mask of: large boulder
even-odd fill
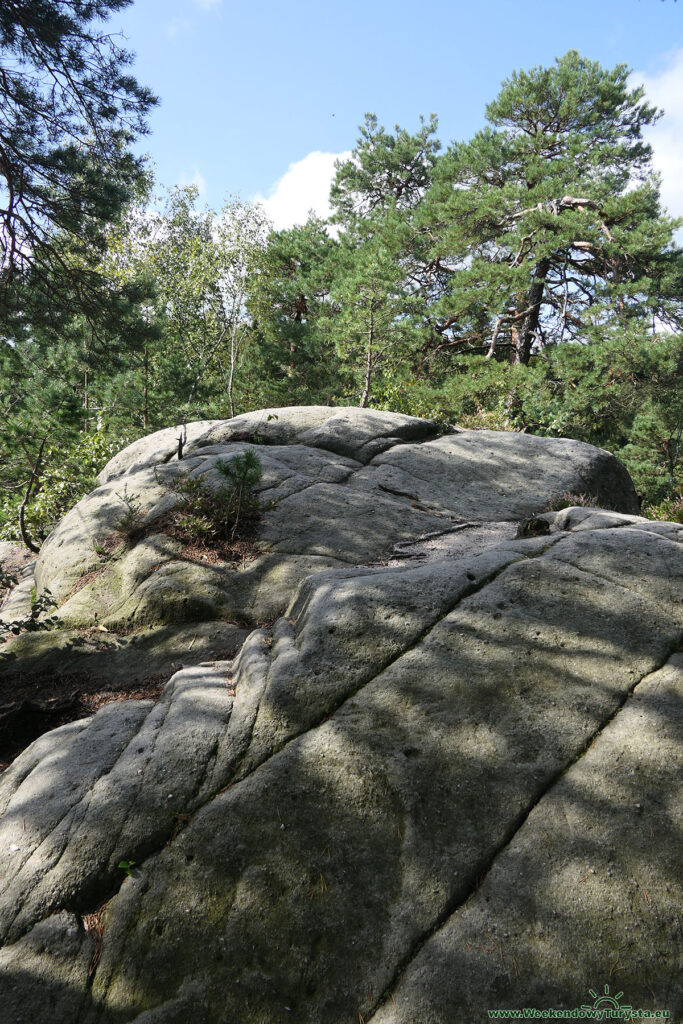
[[[63,597],[69,636],[77,635],[86,610],[68,590],[87,561],[87,539],[111,531],[112,487],[145,491],[150,516],[165,499],[163,472],[212,473],[216,460],[253,445],[264,465],[263,501],[278,503],[264,513],[258,558],[242,570],[220,565],[201,630],[222,626],[237,593],[240,619],[277,611],[263,581],[274,565],[286,567],[273,585],[284,614],[249,632],[237,655],[179,669],[156,701],[126,700],[39,737],[0,776],[0,1006],[9,1022],[77,1024],[352,1024],[471,1024],[496,1009],[567,1009],[606,1000],[681,1016],[681,733],[683,729],[683,527],[641,519],[627,474],[610,455],[577,443],[465,430],[439,436],[434,424],[386,414],[316,408],[253,414],[197,431],[180,468],[143,445],[105,470],[100,488],[67,517],[41,551],[36,579]],[[171,569],[179,554],[157,533],[130,549],[147,566],[152,541],[162,566],[150,574],[117,568],[119,590],[109,604],[92,589],[90,609],[115,628],[154,619],[152,627],[108,642],[172,630],[143,584],[163,572],[189,600],[205,583]],[[608,507],[545,513],[547,536],[517,536],[517,523],[565,491],[593,493]],[[14,640],[15,664],[31,665],[31,642]],[[190,637],[182,600],[173,602],[178,631]]]
[[[370,562],[386,557],[398,543],[466,521],[515,521],[539,511],[564,492],[593,494],[597,503],[622,512],[638,512],[637,499],[627,472],[611,454],[579,442],[497,432],[453,430],[443,436],[432,421],[368,410],[315,407],[254,412],[229,421],[190,424],[182,462],[177,460],[178,427],[139,440],[111,461],[100,476],[101,486],[76,505],[42,546],[34,575],[38,594],[48,591],[59,604],[59,616],[65,624],[80,627],[98,624],[114,630],[168,622],[231,618],[252,623],[271,620],[283,612],[298,582],[315,571]],[[173,484],[179,477],[201,478],[209,488],[218,484],[216,464],[249,450],[256,452],[264,468],[259,487],[264,515],[251,559],[239,565],[222,563],[202,564],[163,531],[163,517],[174,503]],[[120,518],[125,497],[134,499],[145,508],[145,537],[109,561],[101,555]]]

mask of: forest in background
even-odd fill
[[[302,404],[354,405],[401,412],[463,426],[576,438],[612,450],[627,465],[649,516],[683,519],[683,252],[674,239],[679,223],[664,213],[643,130],[660,116],[640,90],[629,88],[627,66],[606,69],[571,50],[551,67],[513,72],[487,109],[488,126],[471,139],[441,147],[434,115],[412,130],[385,128],[367,114],[351,158],[336,165],[329,222],[312,215],[304,226],[275,232],[260,207],[230,195],[219,212],[201,208],[193,186],[156,195],[149,165],[130,154],[155,98],[126,72],[130,56],[93,31],[84,5],[58,5],[61,21],[47,33],[35,0],[21,0],[0,13],[2,117],[0,121],[0,245],[0,539],[22,539],[36,550],[64,512],[94,485],[95,474],[120,447],[152,430],[198,419],[227,418],[253,409]],[[100,0],[101,14],[128,0]]]

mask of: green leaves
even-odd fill
[[[649,147],[642,138],[642,129],[657,119],[659,113],[643,100],[643,91],[628,89],[628,70],[623,64],[609,71],[571,51],[551,67],[513,73],[486,112],[493,126],[477,134],[470,142],[454,145],[435,167],[435,184],[425,198],[426,222],[434,239],[432,256],[454,269],[434,309],[441,324],[438,332],[455,342],[467,323],[468,346],[506,356],[527,365],[532,353],[547,344],[599,334],[606,322],[651,318],[662,314],[670,322],[681,317],[680,296],[677,302],[672,289],[671,263],[681,270],[683,258],[672,242],[676,222],[661,213],[656,179],[651,176]]]
[[[249,278],[247,306],[253,318],[255,343],[246,351],[242,390],[247,407],[254,408],[294,404],[330,403],[340,387],[340,370],[333,342],[322,325],[328,312],[330,283],[333,277],[338,243],[328,234],[324,222],[312,216],[304,226],[270,233],[263,262],[258,274]]]
[[[50,631],[48,630],[59,628],[62,624],[57,615],[46,615],[57,603],[52,596],[51,592],[46,588],[39,597],[34,587],[31,592],[31,602],[28,614],[20,618],[0,623],[0,645],[12,637],[27,632]],[[7,580],[7,576],[3,576],[0,565],[0,584],[3,579]]]
[[[433,113],[429,120],[420,119],[420,129],[412,135],[396,124],[394,134],[387,133],[374,114],[366,114],[364,123],[360,128],[360,136],[350,160],[338,162],[335,180],[331,189],[330,200],[335,213],[334,221],[347,226],[355,219],[393,207],[397,209],[412,209],[421,201],[429,185],[441,143],[435,138],[438,122]]]
[[[529,383],[523,396],[524,417],[535,432],[573,437],[611,450],[624,461],[645,501],[656,502],[683,489],[683,339],[674,335],[649,337],[631,330],[598,344],[558,346],[547,353],[548,358],[531,368]]]
[[[0,141],[12,118],[32,160],[42,249],[40,268],[15,251],[15,277],[6,278],[5,334],[13,344],[0,346],[0,483],[0,535],[15,537],[21,510],[26,536],[45,537],[53,521],[90,486],[105,457],[90,436],[116,444],[163,426],[277,405],[358,403],[496,429],[518,429],[578,437],[620,452],[649,501],[681,487],[680,335],[683,330],[683,254],[672,239],[677,222],[663,214],[643,130],[660,116],[638,89],[631,89],[624,64],[608,70],[570,50],[550,67],[513,72],[488,108],[489,126],[441,153],[434,115],[412,131],[385,128],[367,114],[351,158],[339,163],[331,192],[332,218],[273,232],[260,209],[233,197],[218,213],[199,208],[196,189],[174,189],[159,210],[148,209],[149,183],[127,149],[152,99],[131,79],[111,97],[104,85],[104,68],[115,82],[129,58],[88,30],[95,7],[47,0],[40,10],[55,11],[55,40],[66,39],[77,62],[91,54],[96,72],[90,97],[94,135],[82,134],[86,107],[65,94],[62,121],[48,139],[40,106],[22,109],[19,93],[0,117]],[[190,479],[183,486],[184,529],[229,543],[236,522],[248,523],[257,467],[247,462],[218,470],[222,507]],[[0,13],[0,52],[16,53],[34,37],[46,55],[52,43],[41,27],[37,0],[20,0],[21,24]],[[98,0],[100,15],[124,5],[126,0]],[[74,203],[75,189],[82,189],[84,206]],[[66,197],[52,217],[50,202]],[[64,290],[64,272],[76,290]]]
[[[319,317],[319,328],[334,342],[337,353],[347,374],[354,401],[364,407],[368,404],[384,368],[400,363],[409,349],[412,336],[411,317],[421,304],[417,293],[411,294],[402,265],[396,210],[384,215],[376,214],[364,221],[363,230],[349,230],[342,236],[335,257],[329,303]]]
[[[217,487],[211,485],[205,480],[189,476],[172,481],[171,488],[181,501],[172,515],[171,529],[173,534],[189,544],[201,543],[220,552],[228,553],[231,545],[250,536],[258,518],[258,500],[253,490],[262,476],[262,465],[256,454],[250,449],[228,461],[222,460],[217,462],[215,468],[223,482]]]
[[[114,525],[114,529],[123,539],[125,543],[132,544],[140,536],[143,526],[145,513],[142,505],[138,500],[138,495],[129,493],[126,485],[123,492],[117,492],[116,496],[121,503],[122,507]]]
[[[0,216],[0,310],[3,334],[27,324],[51,324],[64,313],[82,313],[94,323],[108,316],[111,295],[96,267],[105,245],[105,229],[145,183],[144,163],[129,148],[146,129],[146,117],[156,98],[127,72],[132,58],[99,23],[130,0],[99,0],[95,5],[69,0],[14,0],[0,6],[0,184],[8,199]]]
[[[186,418],[195,419],[205,414],[208,396],[223,392],[226,396],[221,413],[235,414],[239,368],[252,335],[253,322],[248,309],[249,289],[256,287],[263,268],[265,240],[269,225],[261,208],[235,198],[229,199],[219,214],[196,210],[197,190],[189,187],[172,189],[164,213],[153,218],[143,238],[139,259],[155,282],[157,295],[155,313],[161,326],[163,341],[155,353],[155,372],[167,380],[170,389],[175,381],[176,403]]]

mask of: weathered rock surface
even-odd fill
[[[209,474],[215,460],[254,442],[264,465],[263,500],[278,504],[265,512],[259,558],[243,568],[211,567],[215,596],[202,605],[203,630],[284,610],[284,616],[251,632],[235,658],[186,667],[175,674],[158,701],[125,701],[40,737],[0,777],[0,1020],[74,1024],[352,1024],[472,1024],[496,1008],[568,1008],[594,1003],[587,990],[623,990],[622,1005],[666,1010],[680,1020],[682,863],[683,527],[638,518],[629,480],[611,456],[572,442],[464,431],[438,438],[432,424],[384,414],[315,408],[251,415],[194,432],[182,470]],[[209,583],[177,571],[178,553],[157,534],[133,547],[116,569],[119,590],[91,589],[89,606],[67,596],[93,545],[112,528],[113,488],[143,491],[152,518],[165,499],[161,473],[180,470],[140,441],[105,470],[102,486],[68,515],[40,552],[36,579],[66,600],[61,609],[73,637],[88,607],[112,625],[153,620],[153,631],[191,630],[182,599]],[[582,507],[546,514],[550,535],[516,539],[517,523],[563,491],[598,493],[622,513]],[[166,572],[169,603],[150,597],[150,579]],[[28,665],[34,640],[12,641],[16,661]],[[155,573],[144,574],[153,557],[164,559]],[[146,459],[164,467],[155,480]],[[276,569],[273,599],[265,581]]]
[[[21,576],[29,563],[34,562],[34,554],[21,544],[17,542],[0,541],[0,565],[5,571]]]
[[[191,425],[182,463],[175,458],[177,429],[170,429],[139,441],[113,460],[101,475],[102,485],[67,515],[43,546],[35,569],[38,593],[49,590],[59,603],[63,622],[81,627],[97,621],[109,627],[230,617],[253,622],[271,619],[283,612],[298,582],[315,571],[376,560],[390,552],[396,543],[470,519],[484,521],[515,520],[538,511],[563,491],[595,493],[605,505],[637,513],[637,501],[626,471],[611,455],[578,442],[483,431],[459,431],[441,437],[431,421],[363,410],[315,407],[247,414],[232,421]],[[257,545],[258,558],[243,566],[203,565],[188,561],[179,542],[154,531],[120,557],[104,564],[92,547],[107,542],[122,511],[121,494],[133,496],[147,508],[146,521],[149,531],[175,501],[168,486],[179,474],[205,478],[208,486],[217,482],[215,463],[250,448],[257,453],[265,470],[259,488],[265,510]]]
[[[35,555],[19,543],[7,542],[0,542],[0,569],[11,579],[17,580],[16,584],[11,583],[5,588],[0,587],[0,624],[26,618],[31,609],[31,594],[34,584]]]

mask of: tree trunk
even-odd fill
[[[148,427],[149,417],[149,373],[148,350],[147,345],[145,345],[143,363],[144,370],[143,401],[143,426],[146,431]]]
[[[231,336],[230,368],[228,384],[228,394],[231,418],[234,418],[235,414],[233,397],[234,379],[237,355],[235,341],[235,330],[234,327]]]
[[[360,408],[366,408],[369,398],[371,384],[372,364],[372,352],[374,336],[374,327],[373,318],[371,312],[370,325],[368,333],[368,340],[366,364],[364,383],[364,388],[360,402]]]
[[[89,410],[89,376],[87,367],[84,371],[84,397],[83,401],[84,417],[84,428],[85,432],[89,432],[90,427]]]
[[[539,325],[541,308],[545,287],[545,278],[550,268],[550,260],[546,258],[539,261],[536,267],[526,302],[528,311],[522,320],[520,326],[513,331],[513,344],[511,352],[511,362],[528,365],[533,341]]]
[[[89,394],[89,348],[84,334],[83,348],[84,362],[83,397],[84,421],[84,428],[85,432],[89,432],[90,428],[90,420],[89,413],[90,409]],[[90,337],[91,347],[93,342],[93,330],[91,327]]]
[[[26,527],[25,516],[25,512],[36,486],[40,480],[40,474],[42,467],[42,456],[47,439],[46,435],[41,442],[37,457],[32,467],[31,475],[26,488],[22,502],[19,509],[19,528],[22,541],[27,548],[35,553],[39,553],[41,547],[35,544],[28,534]]]

